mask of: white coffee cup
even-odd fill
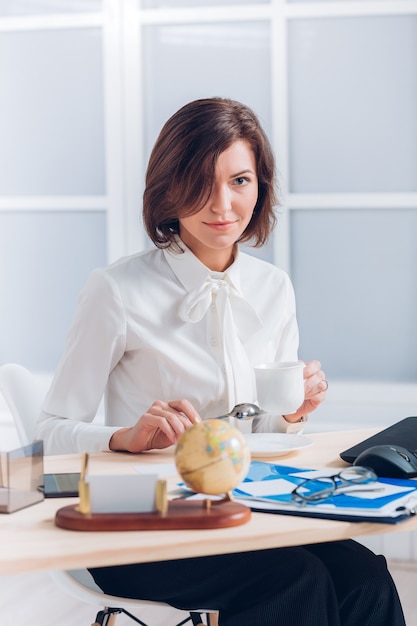
[[[301,406],[304,400],[304,380],[303,376],[304,362],[300,361],[296,362],[280,362],[264,363],[259,365],[254,368],[256,380],[258,405],[266,412],[281,415],[285,415],[293,413]]]

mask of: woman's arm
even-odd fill
[[[109,442],[117,427],[98,426],[92,423],[104,393],[110,372],[121,358],[125,350],[126,340],[126,323],[124,307],[116,284],[105,271],[97,270],[91,274],[86,286],[81,294],[73,323],[68,335],[66,349],[54,377],[52,384],[42,407],[42,411],[36,426],[36,437],[43,439],[47,455],[82,451],[97,451],[109,449]]]

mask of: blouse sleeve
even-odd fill
[[[90,276],[86,286],[80,296],[78,306],[72,326],[68,334],[66,350],[56,372],[50,389],[45,399],[35,432],[37,438],[43,439],[45,454],[57,454],[84,451],[95,451],[108,450],[109,441],[112,435],[118,428],[98,425],[92,423],[104,393],[110,372],[123,355],[126,343],[126,315],[117,285],[104,270],[95,270]]]

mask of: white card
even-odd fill
[[[150,512],[157,510],[155,500],[156,486],[158,478],[157,474],[148,474],[146,475],[92,475],[87,478],[90,490],[91,513],[98,513]]]

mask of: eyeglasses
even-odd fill
[[[365,467],[357,466],[353,466],[344,470],[333,476],[307,479],[298,485],[291,493],[292,499],[295,503],[303,505],[310,503],[319,503],[334,495],[355,491],[355,485],[361,485],[357,490],[364,491],[368,489],[364,489],[363,485],[371,485],[369,490],[374,491],[380,489],[371,483],[377,483],[378,478],[376,474],[371,470]]]

